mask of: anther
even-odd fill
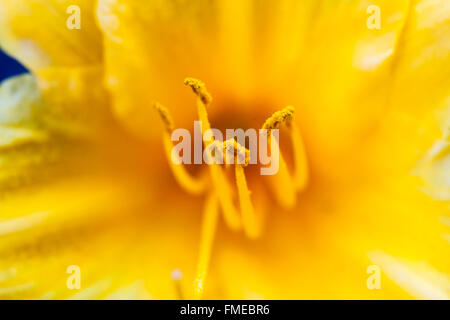
[[[248,165],[249,161],[249,150],[243,146],[238,143],[235,139],[230,139],[223,142],[223,147],[226,152],[231,154],[242,161],[239,161],[244,163],[238,163],[245,167],[246,166]]]
[[[295,112],[295,108],[291,106],[289,106],[285,108],[274,113],[271,117],[266,120],[262,127],[262,129],[268,129],[266,130],[277,129],[283,122],[287,125],[289,125],[292,120],[294,112]]]
[[[286,124],[292,132],[291,123],[293,118],[294,108],[290,106],[276,112],[264,122],[262,129],[268,130],[270,132],[269,137],[269,144],[271,147],[271,153],[274,152],[273,147],[278,149],[278,158],[279,168],[276,174],[267,178],[271,181],[271,188],[280,205],[286,208],[291,208],[295,206],[296,200],[296,184],[293,177],[290,174],[283,156],[279,148],[278,142],[272,138],[273,133],[270,130],[279,128],[282,123]]]
[[[157,102],[154,102],[153,105],[154,108],[158,111],[163,122],[167,131],[170,133],[173,131],[174,127],[172,118],[168,109],[164,106]]]
[[[236,161],[236,163],[244,167],[249,164],[249,150],[241,145],[233,138],[223,142],[217,141],[213,142],[207,147],[210,155],[212,151],[218,152],[222,157],[222,159],[225,164],[230,164],[227,160],[227,154],[232,155]]]
[[[194,93],[198,95],[198,96],[205,105],[209,105],[212,101],[212,97],[207,90],[205,85],[202,81],[192,78],[186,78],[184,82],[184,84],[191,87]]]

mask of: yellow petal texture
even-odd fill
[[[102,46],[101,35],[96,25],[94,17],[94,1],[87,0],[65,1],[50,0],[46,1],[34,0],[26,0],[14,1],[5,0],[0,2],[0,46],[30,69],[39,79],[38,84],[46,109],[46,121],[53,124],[54,129],[58,129],[66,134],[87,135],[93,130],[99,130],[108,114],[107,97],[102,85],[103,73],[101,65],[102,55]],[[80,19],[80,29],[68,29],[67,22],[73,13],[70,7],[79,7]]]
[[[41,97],[35,80],[32,76],[26,75],[11,78],[1,83],[0,88],[0,124],[3,125],[15,126],[20,125],[32,125],[36,120],[33,116],[36,111],[41,107]]]
[[[171,298],[176,292],[176,288],[170,276],[171,271],[178,268],[193,279],[193,265],[187,263],[192,259],[183,255],[173,256],[172,252],[191,252],[197,247],[196,223],[188,224],[195,218],[189,213],[197,210],[196,204],[191,201],[190,209],[155,207],[158,197],[169,191],[160,183],[161,194],[155,192],[158,188],[147,178],[149,152],[128,139],[124,148],[124,136],[111,127],[106,138],[98,135],[93,139],[86,139],[77,135],[67,135],[48,121],[48,110],[42,101],[35,78],[28,74],[5,81],[0,88],[1,136],[3,144],[0,150],[0,190],[2,197],[0,204],[0,297],[5,298],[80,299],[110,298]],[[80,266],[83,281],[81,290],[69,290],[66,284],[69,276],[66,269],[72,265]],[[36,139],[35,131],[45,134],[45,139]],[[172,229],[175,219],[179,224],[180,229]],[[162,246],[153,239],[159,239],[167,244]],[[105,250],[112,240],[118,243]],[[16,140],[5,141],[15,133]],[[123,252],[129,252],[128,259],[123,259]],[[143,263],[143,252],[150,252]],[[64,126],[64,117],[56,123]],[[161,161],[157,156],[152,156],[155,162]],[[122,266],[117,265],[118,260],[125,261]],[[145,227],[142,217],[149,223]],[[139,177],[134,176],[138,167]],[[164,217],[156,218],[163,211]],[[186,207],[190,201],[182,201]],[[172,233],[167,231],[170,223]],[[182,285],[191,288],[190,283]],[[53,273],[54,277],[44,276]]]
[[[77,136],[81,136],[91,139],[97,139],[105,136],[108,127],[114,126],[115,122],[111,114],[109,106],[109,97],[102,84],[103,74],[103,70],[101,66],[90,66],[85,65],[72,68],[51,68],[37,72],[36,75],[37,81],[44,105],[42,113],[43,121],[54,130],[66,135]]]
[[[384,267],[388,276],[396,281],[401,286],[412,295],[419,299],[423,299],[448,300],[450,296],[450,276],[444,273],[440,273],[425,263],[416,263],[414,264],[399,260],[382,252],[374,252],[370,254],[371,259]]]
[[[0,175],[0,185],[2,189],[22,184],[24,180],[29,179],[33,176],[42,174],[38,168],[42,169],[42,165],[48,164],[55,155],[51,155],[48,133],[44,130],[39,122],[39,113],[42,108],[42,103],[35,79],[29,75],[23,75],[4,81],[0,86],[0,164],[1,168]]]
[[[229,238],[225,241],[218,241],[216,264],[217,278],[238,277],[226,287],[226,294],[244,299],[257,295],[264,298],[287,299],[309,298],[316,299],[378,299],[382,298],[397,299],[423,299],[428,296],[426,290],[417,291],[406,290],[402,272],[391,273],[391,269],[397,267],[383,260],[372,260],[371,251],[382,251],[408,264],[421,265],[426,264],[438,274],[448,277],[449,262],[446,256],[448,244],[441,236],[446,227],[440,225],[439,216],[448,214],[448,205],[436,203],[417,190],[411,190],[410,185],[404,182],[395,187],[379,186],[350,188],[338,191],[334,188],[330,190],[322,186],[319,192],[301,197],[301,203],[296,214],[277,211],[276,215],[269,215],[267,234],[260,241],[244,244],[236,237]],[[369,290],[366,285],[366,280],[370,275],[365,272],[370,265],[377,265],[381,270],[381,290]],[[440,298],[444,292],[448,298],[450,293],[444,285],[439,285]],[[344,194],[353,194],[350,198]],[[269,256],[271,262],[266,261]]]
[[[31,142],[41,142],[46,139],[46,134],[38,128],[39,126],[36,120],[33,113],[37,111],[41,106],[41,102],[39,92],[35,81],[31,76],[23,75],[6,81],[0,85],[0,149],[3,151],[17,146]]]
[[[87,134],[89,130],[98,129],[102,118],[107,114],[106,106],[107,102],[105,94],[102,90],[102,69],[100,65],[102,58],[102,45],[101,36],[96,26],[93,14],[94,2],[82,0],[72,1],[41,1],[33,0],[13,1],[5,0],[0,2],[0,46],[16,58],[38,76],[42,98],[47,108],[47,120],[67,134]],[[67,22],[72,15],[71,6],[79,8],[81,25],[79,29],[68,29]]]
[[[412,1],[409,11],[408,20],[402,34],[392,68],[393,72],[390,83],[388,104],[390,108],[380,126],[384,132],[383,137],[385,150],[390,149],[390,154],[393,161],[390,166],[395,167],[411,168],[438,139],[447,134],[448,128],[448,116],[450,57],[449,49],[450,37],[450,13],[447,1]]]
[[[6,51],[15,57],[30,69],[36,70],[52,66],[57,67],[63,66],[67,67],[85,64],[95,64],[101,60],[102,50],[100,34],[96,26],[93,11],[95,1],[87,0],[16,0],[1,0],[0,5],[0,46]],[[69,29],[66,24],[71,15],[67,8],[71,6],[76,6],[80,9],[81,29]]]
[[[190,100],[187,92],[178,86],[179,79],[192,75],[205,81],[214,96],[214,107],[208,113],[217,127],[257,126],[254,110],[272,112],[282,105],[295,104],[309,154],[316,158],[316,169],[328,175],[340,174],[329,167],[329,161],[338,161],[374,131],[390,106],[399,107],[392,96],[403,97],[404,87],[393,94],[393,81],[402,56],[404,38],[410,38],[405,32],[414,33],[413,24],[406,26],[414,17],[415,4],[408,1],[283,1],[264,3],[257,1],[141,1],[101,0],[98,5],[98,19],[105,36],[106,80],[113,95],[115,111],[127,126],[142,135],[153,137],[161,128],[147,125],[154,115],[149,104],[155,99],[164,103],[173,111],[175,122],[182,127],[191,126],[190,122],[195,117],[193,107],[186,107]],[[382,13],[381,30],[372,30],[367,27],[369,5],[378,5]],[[243,118],[252,118],[252,123],[239,121]],[[437,26],[441,35],[446,30]],[[340,133],[331,138],[330,132]]]
[[[81,168],[86,158],[83,153],[89,150],[93,151],[93,144],[85,143],[88,136],[90,141],[105,139],[99,130],[100,126],[96,125],[95,140],[92,135],[92,129],[96,119],[92,110],[86,110],[91,117],[76,118],[70,113],[72,105],[66,108],[64,113],[61,109],[61,103],[65,101],[58,101],[56,95],[51,96],[54,103],[50,106],[46,104],[42,98],[42,93],[38,87],[38,82],[34,76],[26,74],[8,79],[0,84],[0,189],[4,192],[11,188],[17,188],[53,179],[64,173],[68,175]],[[114,131],[110,129],[109,134],[111,139]],[[54,113],[59,106],[60,114]],[[101,116],[103,120],[107,114],[102,113]],[[80,105],[85,105],[86,99]],[[75,114],[79,117],[80,111]],[[110,128],[115,124],[110,123]],[[84,97],[90,99],[88,95]],[[91,131],[87,131],[89,127]]]
[[[396,62],[392,102],[395,105],[401,105],[409,110],[413,109],[417,114],[422,115],[431,109],[442,104],[449,99],[450,73],[450,5],[447,1],[425,0],[423,1],[413,1],[411,6],[409,19],[403,35],[399,50],[399,57]],[[401,94],[408,91],[408,95]]]
[[[148,211],[149,203],[155,201],[141,191],[146,189],[128,180],[118,180],[112,185],[110,180],[90,177],[86,179],[67,179],[62,183],[49,184],[43,189],[33,189],[17,194],[1,204],[1,213],[10,213],[0,221],[0,269],[4,275],[0,282],[0,297],[5,298],[85,299],[114,298],[172,298],[176,293],[176,287],[170,275],[171,271],[178,268],[182,269],[185,276],[189,275],[191,258],[185,255],[174,255],[173,252],[191,252],[195,249],[196,239],[193,235],[198,231],[193,224],[188,223],[191,218],[178,209],[173,207],[157,218]],[[81,288],[71,290],[67,285],[70,274],[66,270],[73,265],[79,267],[81,272]],[[12,211],[16,217],[10,217]]]

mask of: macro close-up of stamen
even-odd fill
[[[301,310],[301,300],[307,300],[399,300],[450,300],[450,1],[444,0],[0,0],[0,300],[172,300],[166,304],[147,305],[163,309],[167,318],[249,316],[276,317],[283,308]]]

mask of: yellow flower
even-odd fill
[[[450,6],[447,0],[302,1],[182,0],[0,0],[0,46],[28,67],[32,74],[8,79],[0,86],[0,298],[273,298],[345,298],[370,299],[389,298],[448,298],[450,294],[449,216],[450,34]],[[280,173],[266,178],[251,166],[179,166],[166,159],[171,149],[170,132],[175,128],[193,128],[193,121],[201,119],[205,128],[270,128],[280,126]],[[81,29],[66,28],[69,5],[80,6]],[[368,28],[368,6],[379,6],[381,21],[379,29]],[[368,270],[381,270],[380,289],[371,290]],[[79,267],[80,289],[71,288],[71,282],[70,266]],[[230,140],[223,145],[227,151],[247,152]]]

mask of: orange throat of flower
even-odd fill
[[[163,142],[165,153],[175,180],[185,191],[194,195],[206,195],[203,213],[199,254],[197,262],[197,269],[192,292],[183,294],[180,283],[181,279],[181,272],[177,270],[172,277],[180,298],[202,298],[209,263],[220,211],[227,226],[234,231],[243,230],[248,237],[252,239],[258,238],[261,234],[263,229],[263,213],[256,211],[252,201],[251,192],[248,187],[245,169],[249,162],[249,150],[235,140],[217,141],[211,136],[209,140],[203,135],[204,149],[213,149],[223,154],[231,154],[235,157],[241,157],[245,161],[234,163],[234,174],[237,191],[233,188],[225,172],[230,165],[226,163],[225,168],[213,161],[209,164],[207,172],[196,177],[189,173],[184,164],[179,161],[173,161],[173,143],[171,136],[174,129],[174,123],[168,109],[156,101],[153,106],[159,113],[166,129],[163,135]],[[295,109],[289,106],[269,116],[261,128],[269,133],[267,147],[271,153],[277,150],[278,172],[268,177],[270,187],[277,202],[282,207],[288,209],[295,207],[297,194],[306,188],[308,181],[308,165],[304,145],[299,129],[293,120]],[[191,88],[197,96],[197,107],[198,117],[202,124],[202,133],[211,129],[207,111],[212,99],[203,82],[188,77],[184,83]],[[284,124],[289,131],[292,145],[294,169],[292,175],[271,131],[277,129]],[[238,205],[234,204],[237,197]]]

